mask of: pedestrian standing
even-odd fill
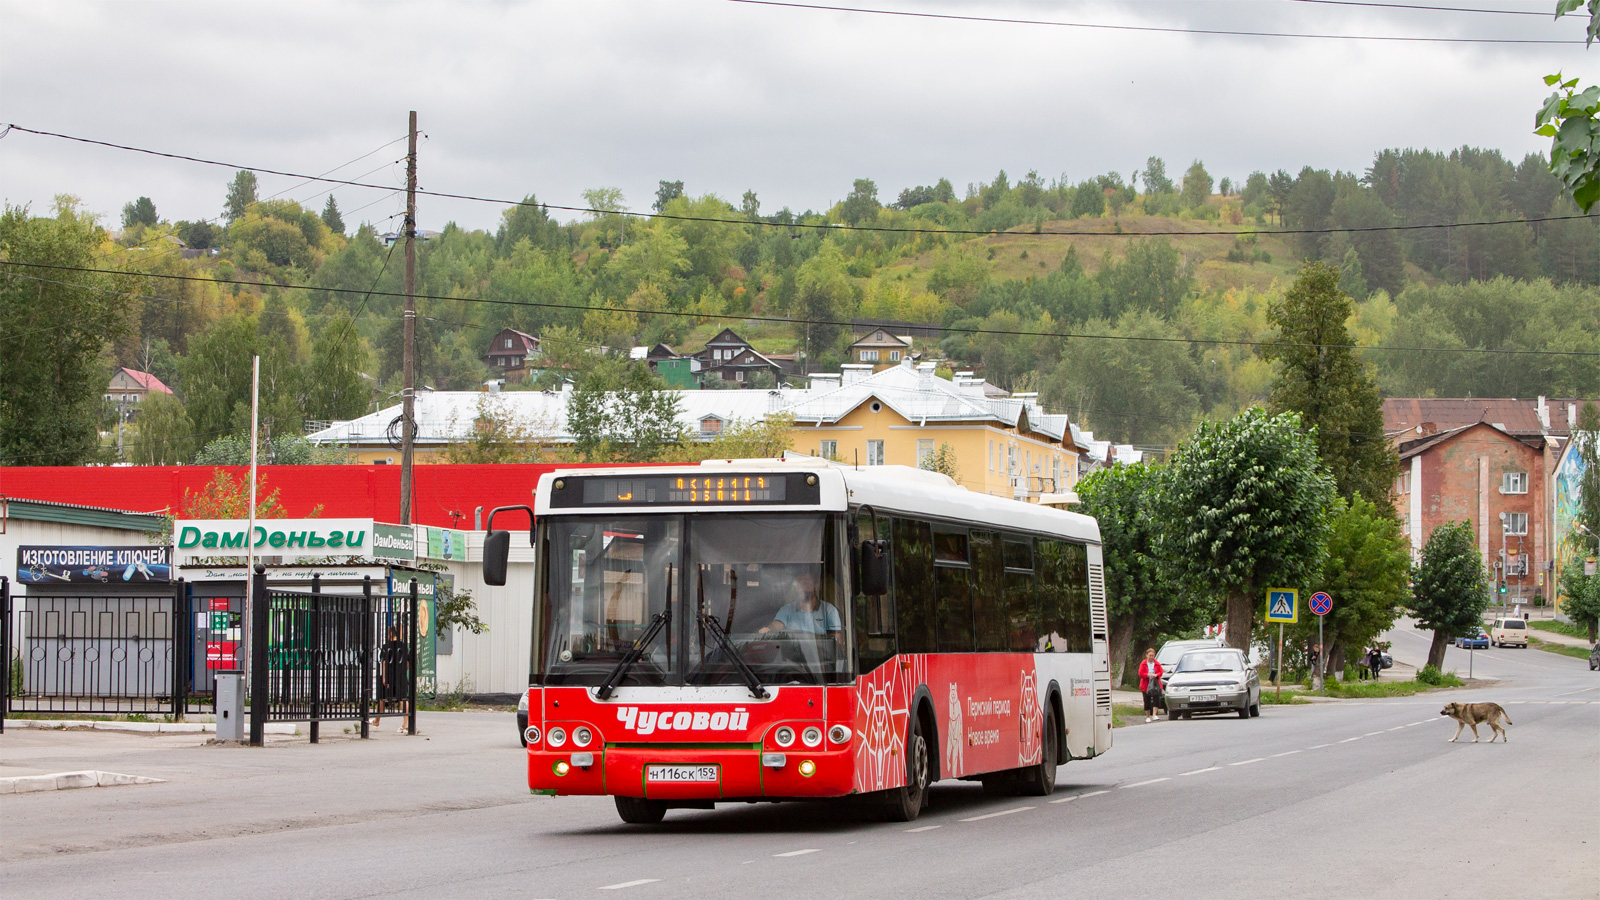
[[[1367,661],[1369,671],[1373,679],[1377,680],[1380,676],[1383,667],[1382,654],[1381,650],[1375,644],[1370,650]]]
[[[398,627],[392,625],[387,628],[386,640],[379,652],[378,714],[383,714],[387,706],[392,704],[398,711],[405,712],[409,692],[406,688],[410,653],[408,645],[401,639]],[[403,718],[397,730],[401,734],[405,734],[405,722]],[[379,718],[375,716],[372,721],[373,726],[381,724]]]
[[[1139,667],[1140,690],[1143,695],[1144,711],[1147,723],[1154,720],[1155,711],[1158,706],[1161,692],[1161,679],[1163,668],[1156,658],[1156,651],[1152,648],[1145,651],[1144,658]]]

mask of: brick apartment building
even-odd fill
[[[1473,399],[1392,398],[1383,401],[1385,431],[1399,454],[1402,469],[1394,487],[1394,501],[1415,559],[1436,527],[1446,522],[1466,520],[1472,528],[1491,580],[1504,576],[1509,600],[1513,602],[1553,593],[1551,564],[1558,535],[1553,530],[1553,473],[1575,422],[1578,401]]]

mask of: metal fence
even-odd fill
[[[0,576],[0,606],[4,612],[0,633],[0,656],[5,665],[2,713],[117,714],[159,714],[181,719],[184,712],[211,704],[211,696],[192,696],[191,659],[194,634],[187,585],[181,581],[143,596],[57,595],[12,596],[9,580]]]
[[[308,722],[311,742],[318,742],[320,722],[358,721],[361,738],[366,738],[373,718],[405,715],[407,732],[415,733],[416,670],[418,597],[415,581],[406,595],[373,594],[371,578],[364,579],[362,594],[324,594],[319,577],[314,577],[309,593],[267,589],[264,574],[256,573],[253,595],[263,599],[252,610],[250,741],[262,744],[266,722]]]

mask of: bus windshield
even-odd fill
[[[622,685],[715,685],[747,683],[735,656],[765,685],[838,683],[850,677],[848,604],[844,602],[836,523],[821,514],[743,514],[550,517],[543,525],[544,592],[537,622],[535,670],[546,684],[600,685],[656,620],[667,619],[618,681]]]

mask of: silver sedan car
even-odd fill
[[[1260,686],[1258,672],[1249,665],[1244,653],[1234,648],[1193,649],[1182,656],[1167,684],[1166,699],[1169,719],[1189,718],[1196,712],[1236,712],[1241,719],[1260,716]]]

